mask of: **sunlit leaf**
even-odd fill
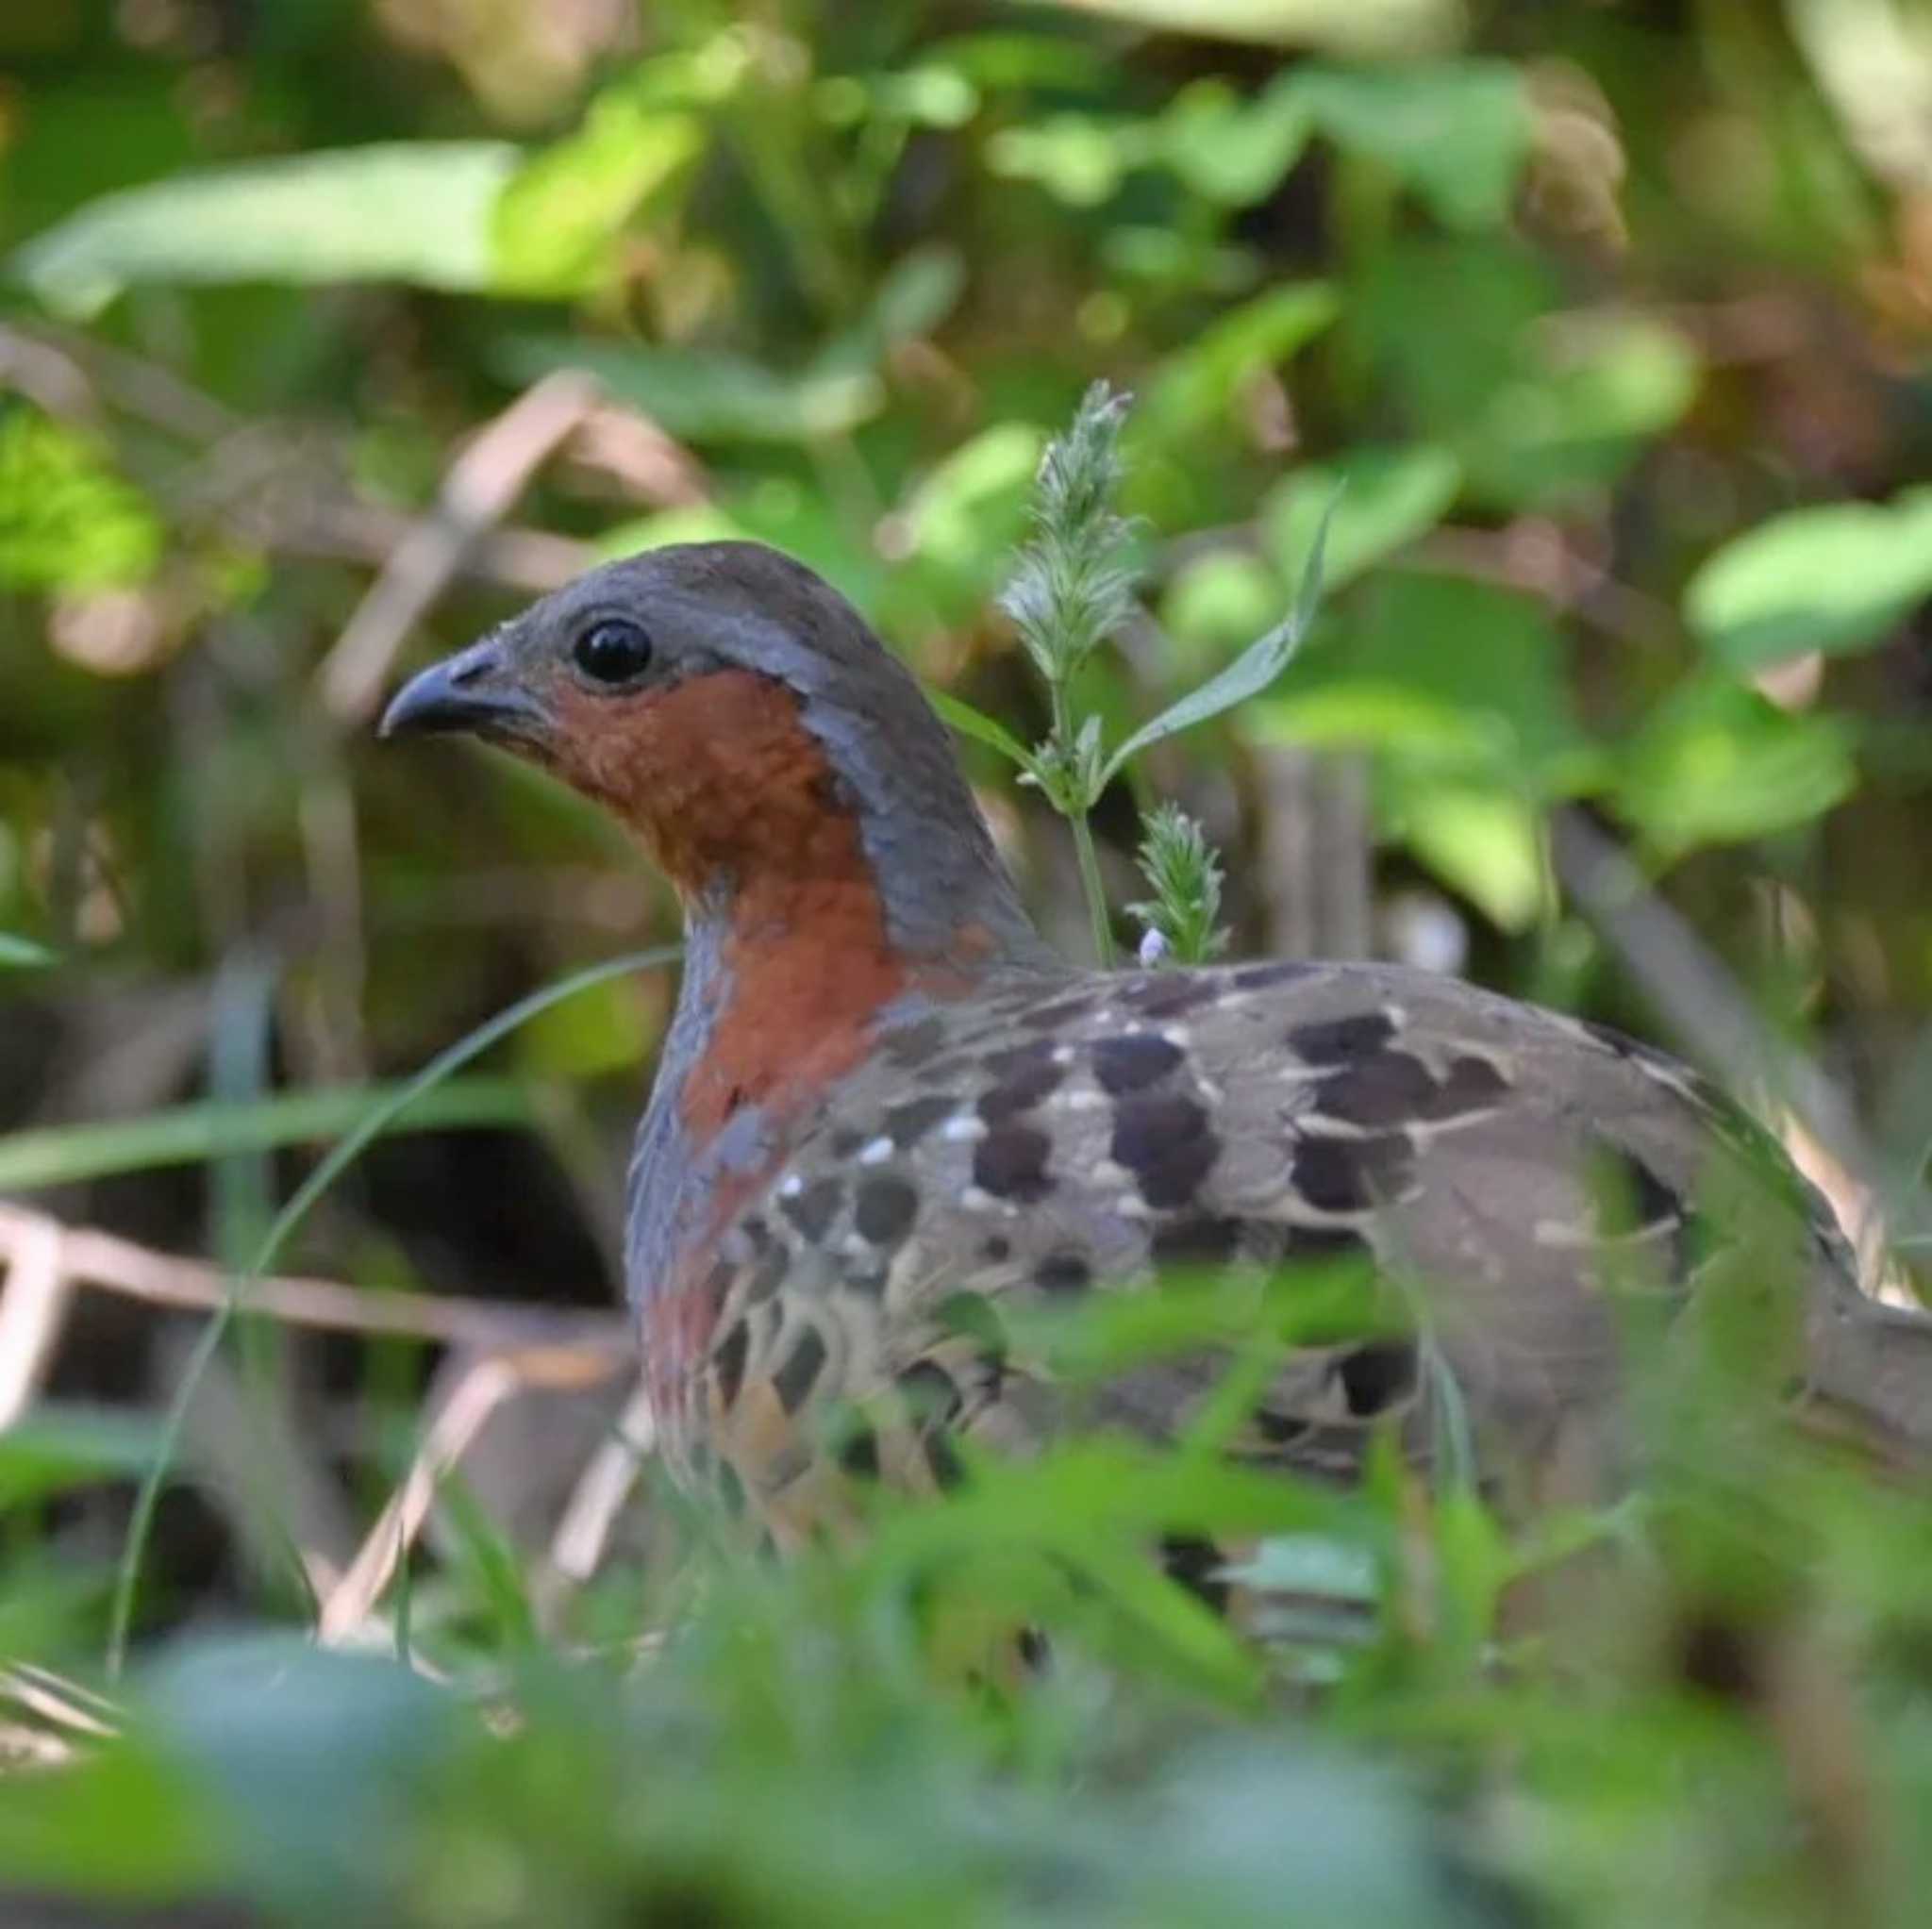
[[[532,380],[558,368],[583,369],[601,380],[615,397],[642,410],[673,435],[696,441],[805,442],[848,432],[876,415],[886,399],[883,384],[870,369],[789,376],[744,358],[720,352],[618,346],[538,337],[507,343],[499,355],[508,375],[518,381]]]
[[[1652,716],[1623,753],[1615,795],[1619,810],[1659,852],[1674,855],[1706,844],[1762,836],[1809,822],[1850,795],[1857,781],[1852,732],[1840,718],[1787,712],[1747,688],[1713,678],[1683,686]]]
[[[86,1483],[135,1474],[148,1463],[158,1437],[158,1427],[151,1419],[129,1412],[59,1406],[33,1411],[12,1422],[0,1438],[0,1506],[19,1506]]]
[[[1303,69],[1284,83],[1313,122],[1343,149],[1374,156],[1405,181],[1446,225],[1467,228],[1497,225],[1507,216],[1518,177],[1529,156],[1533,124],[1523,75],[1511,62],[1467,60],[1385,67]]]
[[[1158,128],[1162,158],[1196,193],[1236,208],[1260,201],[1277,186],[1305,148],[1314,122],[1306,104],[1290,89],[1277,84],[1251,102],[1242,100],[1222,81],[1203,81],[1185,87],[1160,117]]]
[[[1685,607],[1689,621],[1707,650],[1733,669],[1753,670],[1811,649],[1842,654],[1877,644],[1932,592],[1932,487],[1904,491],[1889,504],[1841,504],[1797,510],[1772,519],[1727,543],[1706,561],[1686,588]]]
[[[106,450],[89,436],[26,407],[0,405],[0,585],[20,589],[71,590],[133,585],[149,578],[161,557],[165,538],[158,518],[142,495],[118,474]]]
[[[494,277],[491,223],[498,195],[520,164],[519,149],[499,141],[409,141],[374,144],[205,170],[107,195],[15,252],[10,266],[46,305],[71,316],[92,316],[129,285],[266,281],[314,284],[391,280],[454,291],[488,291]]]
[[[1061,0],[1073,10],[1099,13],[1161,31],[1274,45],[1308,44],[1357,55],[1410,53],[1450,43],[1463,24],[1460,0]]]
[[[896,346],[928,334],[946,318],[958,302],[965,283],[965,264],[957,248],[935,243],[913,250],[888,268],[864,313],[854,326],[825,347],[812,366],[815,379],[875,372]]]
[[[1341,588],[1385,556],[1402,548],[1438,524],[1461,488],[1461,466],[1450,451],[1426,443],[1396,447],[1364,447],[1351,451],[1334,462],[1299,469],[1268,495],[1259,515],[1265,551],[1284,564],[1306,556],[1324,516],[1333,513],[1324,556],[1324,574],[1330,588]]]
[[[706,131],[695,115],[656,107],[625,86],[593,100],[580,127],[526,163],[507,182],[494,207],[492,227],[496,281],[506,290],[533,294],[568,294],[599,281],[611,265],[611,246],[641,209],[677,182],[703,150]]]
[[[1502,930],[1519,931],[1530,926],[1545,905],[1547,889],[1540,818],[1524,798],[1500,786],[1432,782],[1419,775],[1394,779],[1393,830],[1443,882],[1471,900]]]

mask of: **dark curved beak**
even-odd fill
[[[543,736],[551,721],[545,709],[524,686],[498,632],[421,672],[394,696],[379,723],[377,735],[385,740],[401,734],[465,732],[488,739],[529,740]]]

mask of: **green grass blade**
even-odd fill
[[[125,1665],[141,1571],[157,1511],[198,1386],[239,1308],[249,1281],[265,1273],[307,1214],[354,1160],[403,1113],[448,1082],[453,1074],[529,1020],[575,995],[625,973],[663,968],[678,960],[682,947],[662,946],[604,961],[532,992],[444,1050],[367,1112],[313,1170],[277,1215],[246,1273],[237,1279],[224,1305],[208,1320],[185,1368],[164,1422],[159,1445],[137,1497],[117,1573],[110,1618],[106,1668],[116,1678]]]
[[[146,1168],[197,1164],[279,1146],[330,1139],[353,1129],[368,1116],[384,1115],[383,1130],[419,1131],[522,1124],[529,1119],[529,1105],[519,1088],[508,1080],[478,1078],[451,1082],[412,1106],[408,1123],[394,1126],[395,1099],[411,1089],[401,1083],[309,1089],[241,1103],[210,1100],[167,1109],[138,1120],[104,1122],[26,1131],[0,1138],[0,1191],[18,1191],[68,1184]]]

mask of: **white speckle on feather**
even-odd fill
[[[1164,1041],[1179,1049],[1186,1049],[1191,1041],[1191,1035],[1188,1027],[1177,1024],[1163,1027],[1159,1035]]]
[[[968,1210],[978,1211],[997,1210],[1002,1204],[994,1195],[977,1185],[968,1185],[959,1195],[959,1204]]]
[[[785,1175],[778,1187],[778,1195],[783,1198],[795,1198],[805,1190],[805,1181],[799,1173],[793,1172]]]
[[[865,1144],[858,1153],[858,1163],[869,1166],[884,1163],[891,1157],[895,1149],[891,1138],[883,1135],[874,1138]]]
[[[958,1113],[948,1119],[940,1128],[940,1137],[946,1141],[967,1143],[977,1142],[987,1136],[988,1127],[983,1120],[971,1113]]]
[[[1070,1112],[1085,1111],[1105,1108],[1110,1102],[1099,1089],[1088,1086],[1078,1086],[1069,1089],[1064,1089],[1051,1096],[1046,1103],[1053,1108]]]
[[[1050,1056],[1052,1064],[1063,1067],[1073,1063],[1076,1056],[1074,1048],[1070,1045],[1064,1044],[1055,1047]]]

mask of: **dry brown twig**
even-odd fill
[[[549,1558],[554,1571],[577,1585],[589,1580],[600,1565],[610,1531],[636,1484],[643,1462],[655,1449],[655,1422],[647,1389],[641,1380],[636,1385],[611,1431],[582,1472],[553,1537]]]
[[[322,699],[329,713],[345,722],[362,722],[372,714],[404,640],[455,577],[471,550],[489,528],[502,520],[534,474],[565,439],[583,424],[601,399],[596,382],[579,371],[560,370],[544,376],[477,434],[450,465],[433,510],[410,526],[317,673]]]
[[[368,1290],[337,1282],[292,1276],[266,1276],[248,1282],[247,1310],[292,1324],[373,1335],[392,1335],[472,1349],[542,1344],[627,1355],[632,1342],[623,1315],[482,1301],[465,1297]],[[153,1305],[208,1313],[222,1306],[231,1289],[230,1277],[215,1265],[158,1252],[97,1229],[66,1227],[43,1213],[0,1202],[0,1255],[8,1258],[8,1303],[20,1251],[52,1229],[58,1237],[60,1272],[69,1282],[120,1293]]]
[[[556,1347],[532,1347],[467,1359],[452,1373],[454,1382],[428,1426],[408,1474],[385,1507],[341,1581],[324,1604],[316,1634],[325,1647],[354,1642],[365,1632],[382,1597],[427,1521],[440,1485],[475,1441],[494,1413],[520,1391],[537,1389],[588,1389],[602,1383],[617,1369],[618,1361]]]

